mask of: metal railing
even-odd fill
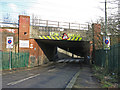
[[[1,56],[2,56],[2,68],[1,69],[12,69],[12,68],[28,67],[28,61],[29,61],[29,53],[23,53],[21,52],[21,53],[14,53],[12,52],[12,53],[9,53],[9,52],[0,52],[0,54],[2,54]],[[10,57],[11,57],[11,58]],[[11,60],[10,60],[11,59]]]
[[[67,29],[71,29],[84,30],[88,30],[88,25],[86,24],[72,23],[68,22],[64,22],[54,21],[49,20],[35,19],[31,19],[31,24],[34,26],[39,26],[52,27],[62,28]]]
[[[38,26],[51,27],[55,27],[59,28],[70,29],[83,30],[88,30],[88,24],[83,24],[75,23],[65,22],[53,21],[49,20],[35,19],[31,19],[30,24],[30,25],[34,26]],[[20,22],[14,22],[10,21],[12,22],[8,21],[10,22],[4,21],[0,21],[0,27],[17,27],[18,29],[19,25],[18,27],[19,23]]]
[[[111,46],[110,50],[108,52],[108,57],[107,55],[108,59],[108,67],[107,68],[109,72],[115,72],[120,74],[120,54],[119,56],[120,48],[120,43],[112,46]],[[105,50],[101,49],[97,50],[95,52],[95,64],[100,66],[105,67],[106,62],[105,64],[106,57],[106,53]]]

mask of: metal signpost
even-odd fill
[[[9,67],[11,71],[12,65],[12,53],[11,48],[13,48],[13,38],[14,37],[11,36],[7,37],[6,46],[6,48],[9,48]]]
[[[103,43],[105,43],[104,46],[104,47],[107,46],[108,40],[106,39],[107,35],[107,0],[105,0],[105,35],[103,39]],[[106,61],[105,65],[106,64],[105,66],[107,69],[108,65],[108,61],[107,48],[103,48],[106,50],[106,58],[105,63]]]

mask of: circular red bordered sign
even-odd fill
[[[105,41],[105,44],[109,44],[109,40],[107,38]]]
[[[12,42],[11,38],[9,41],[8,39],[8,44],[11,44]]]

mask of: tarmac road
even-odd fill
[[[80,65],[78,61],[75,63],[70,62],[64,63],[66,62],[60,63],[58,63],[58,62],[53,65],[46,67],[42,68],[40,67],[33,69],[28,70],[24,70],[17,72],[6,74],[2,76],[3,80],[2,81],[3,88],[65,88],[73,77],[80,69]]]

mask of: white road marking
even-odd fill
[[[68,62],[73,62],[75,60],[72,59]]]
[[[75,62],[79,62],[81,60],[77,59],[76,60]]]
[[[50,69],[52,70],[48,70],[48,72],[55,71],[55,69]]]
[[[69,60],[68,59],[63,62],[68,62]]]
[[[36,74],[36,75],[28,77],[28,78],[23,79],[13,82],[6,84],[9,85],[15,85],[16,84],[27,80],[38,76],[39,75],[41,74]]]
[[[58,63],[64,62],[64,60],[59,60]]]

